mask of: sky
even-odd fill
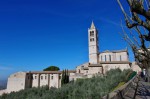
[[[99,31],[99,42],[100,52],[107,50],[118,50],[125,49],[127,46],[126,42],[123,40],[119,34],[122,30],[120,24],[121,19],[124,20],[122,13],[118,5],[116,0],[0,0],[0,80],[5,79],[11,74],[20,71],[40,71],[49,66],[54,65],[60,67],[61,70],[66,69],[75,69],[79,65],[88,62],[88,28],[90,27],[92,20],[93,20],[96,27]],[[126,1],[122,0],[123,6],[127,7]],[[130,55],[130,60],[133,61],[133,55]],[[129,54],[131,51],[129,48]]]

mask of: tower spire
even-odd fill
[[[88,39],[89,43],[89,63],[94,64],[98,64],[99,60],[99,54],[98,50],[99,52],[98,41],[98,32],[95,26],[93,20],[91,26],[88,30],[88,37],[89,41]]]
[[[93,20],[91,24],[91,29],[95,29],[95,26]]]

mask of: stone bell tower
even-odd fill
[[[88,43],[89,47],[89,63],[93,64],[97,64],[99,61],[99,54],[98,56],[99,52],[98,39],[98,32],[93,22],[93,20],[91,26],[88,30],[88,39],[89,45]]]

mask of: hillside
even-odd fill
[[[107,72],[107,76],[96,76],[92,78],[80,79],[74,82],[70,82],[70,83],[65,85],[60,88],[50,88],[50,90],[47,86],[40,88],[32,88],[24,90],[22,90],[18,92],[13,92],[7,95],[7,94],[2,95],[0,98],[1,99],[99,99],[110,92],[121,82],[126,82],[129,77],[126,76],[130,73],[132,72],[129,70],[124,70],[123,73],[120,69],[116,69],[114,70],[109,70],[111,71]]]
[[[5,89],[5,86],[0,86],[0,90]]]
[[[7,81],[8,80],[0,80],[0,90],[5,89],[6,89]]]

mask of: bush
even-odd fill
[[[77,81],[69,83],[64,85],[60,88],[52,88],[48,89],[48,86],[43,87],[39,88],[34,88],[22,90],[18,92],[13,92],[11,93],[0,97],[0,99],[99,99],[110,92],[121,82],[125,82],[126,75],[130,72],[130,70],[126,70],[122,71],[119,69],[112,69],[106,73],[106,76],[96,76],[92,78],[78,79]]]

